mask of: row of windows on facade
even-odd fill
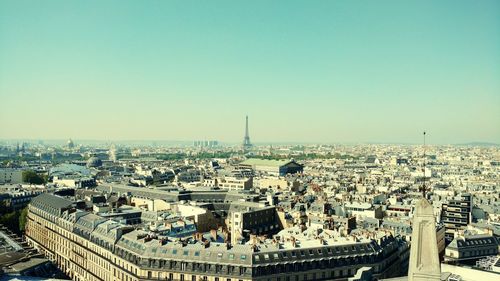
[[[302,264],[288,265],[281,265],[262,267],[257,268],[256,275],[266,275],[279,273],[284,272],[291,272],[295,271],[300,272],[306,270],[317,269],[317,263],[307,262]],[[331,271],[332,276],[339,273],[338,277],[342,276],[343,270],[346,274],[346,276],[351,274],[351,270],[354,273],[356,269],[342,269],[338,270]],[[344,263],[340,261],[336,264],[331,264],[323,263],[323,265],[318,268],[328,269],[334,266],[343,266],[351,264],[349,263]],[[366,263],[367,260],[362,257],[358,258],[352,258],[352,265],[356,265],[360,266],[360,264]],[[181,263],[181,270],[185,271],[189,269],[188,267],[188,263]],[[322,277],[326,275],[326,272],[322,272]],[[148,272],[148,278],[151,274],[151,271]],[[219,269],[223,269],[222,265]],[[81,252],[82,256],[85,253]],[[315,280],[316,276],[312,279]],[[229,277],[228,280],[232,280]]]
[[[280,276],[276,277],[276,281],[298,281],[302,276],[302,280],[315,280],[331,278],[339,278],[348,277],[354,275],[359,268],[350,268],[348,269],[340,269],[328,271],[324,271],[319,273],[308,273],[293,275],[295,274],[287,274],[287,276]],[[180,274],[179,280],[184,281],[190,280],[195,281],[201,280],[206,281],[208,280],[208,276],[202,276],[190,275],[190,279],[188,274]],[[214,281],[233,281],[237,279],[220,277],[215,277]],[[165,280],[167,281],[171,281],[175,280],[173,273],[169,273]],[[148,279],[153,279],[152,272],[148,272]],[[238,281],[243,281],[242,279],[238,279]],[[270,277],[268,280],[272,280]]]

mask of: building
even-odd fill
[[[1,168],[0,171],[0,184],[19,184],[23,182],[22,175],[24,170],[20,169],[6,168]]]
[[[251,177],[249,178],[223,177],[217,179],[216,181],[216,185],[213,185],[224,189],[233,190],[248,190],[252,188],[253,186],[253,180]]]
[[[350,203],[345,203],[344,206],[345,212],[346,214],[358,217],[365,217],[381,219],[383,216],[383,212],[381,206],[375,206],[370,203],[358,202],[354,202]]]
[[[208,148],[217,147],[219,144],[220,143],[216,140],[195,140],[197,141],[193,141],[193,146],[198,147],[204,147]]]
[[[227,224],[231,233],[232,243],[236,244],[239,239],[249,238],[250,235],[272,234],[280,230],[278,215],[274,206],[262,207],[252,202],[241,202],[241,204],[231,206],[229,220]]]
[[[334,237],[334,232],[312,229],[308,232],[300,232],[296,229],[285,229],[272,241],[254,239],[252,243],[238,244],[208,240],[202,235],[195,234],[192,238],[185,240],[172,240],[160,234],[142,230],[80,210],[72,201],[50,194],[42,194],[33,200],[29,207],[26,235],[28,242],[39,250],[74,280],[122,280],[126,281],[179,280],[235,281],[260,280],[344,280],[353,275],[362,267],[372,267],[374,278],[384,278],[399,275],[408,253],[408,244],[398,237],[382,234],[369,237],[348,238]]]
[[[303,171],[303,165],[298,163],[293,160],[273,160],[259,159],[251,158],[239,163],[240,168],[250,168],[257,172],[271,175],[276,176],[283,176],[287,174],[302,173]]]
[[[2,206],[11,210],[18,210],[23,208],[27,206],[31,200],[33,198],[45,191],[41,189],[28,189],[24,190],[17,187],[6,189],[0,189],[0,201],[2,204]]]
[[[255,185],[254,187],[261,189],[286,190],[290,190],[293,191],[297,190],[300,184],[297,180],[283,177],[261,177],[255,180]]]
[[[449,202],[442,204],[441,218],[441,222],[445,225],[446,230],[445,237],[448,243],[452,241],[456,235],[460,230],[464,230],[472,221],[472,207],[473,207],[471,194],[466,193],[447,201]]]
[[[394,235],[406,236],[411,242],[412,226],[409,221],[397,221],[386,219],[385,218],[382,222],[380,227],[389,231]],[[436,237],[439,256],[442,257],[445,251],[445,227],[441,224],[436,224]]]
[[[489,235],[474,235],[472,236],[457,237],[445,248],[445,262],[453,264],[460,263],[467,263],[474,262],[479,259],[488,256],[494,256],[498,255],[500,243],[496,237]]]
[[[50,169],[49,175],[52,179],[52,181],[56,186],[71,187],[91,187],[96,185],[95,177],[89,169],[83,166],[78,165],[74,164],[60,164]]]
[[[50,277],[59,276],[61,275],[58,269],[47,259],[37,256],[33,256],[33,249],[28,247],[21,239],[6,228],[2,226],[0,229],[0,280],[33,280],[32,277],[40,277],[40,279]]]

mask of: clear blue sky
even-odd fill
[[[431,143],[457,143],[473,141],[500,142],[500,1],[216,1],[12,1],[0,0],[0,138],[65,139],[145,139],[168,140],[216,139],[223,141],[242,141],[245,115],[250,115],[250,133],[253,141],[346,142],[421,142],[421,131],[427,129]]]

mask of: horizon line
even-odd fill
[[[186,140],[164,139],[96,139],[88,138],[90,139],[70,138],[0,138],[0,141],[27,141],[31,142],[48,141],[55,141],[62,142],[70,140],[82,142],[107,142],[111,143],[116,142],[161,142],[184,143],[192,143],[195,141],[216,141],[220,144],[228,144],[232,145],[242,143],[241,141],[222,141],[215,139],[200,139]],[[313,145],[355,145],[368,144],[391,145],[422,145],[418,142],[378,141],[317,141],[319,142],[311,141],[295,141],[266,141],[252,142],[252,145],[281,144],[285,145],[288,144],[294,144],[298,145],[302,144]],[[469,142],[445,143],[441,143],[427,144],[430,145],[475,145],[500,146],[500,143],[485,141],[467,141]]]

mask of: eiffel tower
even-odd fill
[[[246,149],[244,150],[251,148],[252,145],[250,141],[248,125],[248,116],[246,116],[246,124],[245,135],[243,143],[243,149]]]

